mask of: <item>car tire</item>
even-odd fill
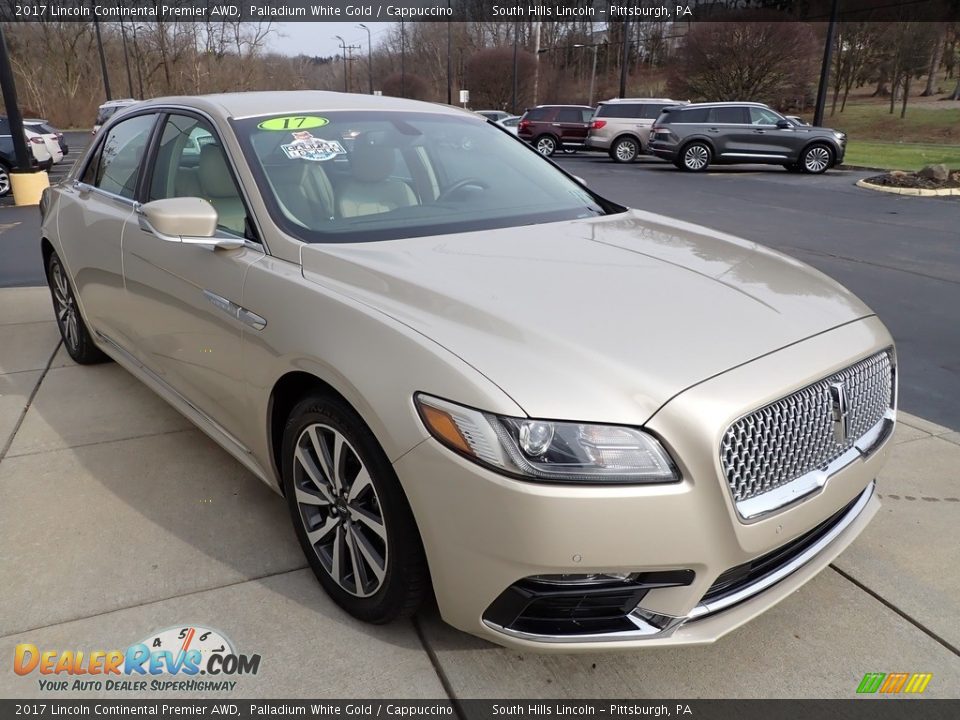
[[[303,399],[293,408],[284,430],[282,446],[282,483],[297,539],[318,581],[334,602],[351,615],[365,622],[381,624],[412,615],[419,607],[431,584],[419,532],[406,498],[390,462],[374,436],[360,417],[344,400],[326,394],[313,394]]]
[[[640,152],[640,145],[635,139],[628,137],[623,137],[615,141],[611,147],[609,155],[613,161],[619,163],[630,163],[636,160]]]
[[[11,190],[10,169],[5,163],[0,162],[0,197],[4,197],[9,194]]]
[[[803,173],[810,174],[822,174],[833,165],[833,153],[829,146],[820,143],[816,143],[805,148],[800,157],[800,166]]]
[[[66,270],[56,252],[52,252],[47,262],[47,278],[55,313],[55,317],[64,346],[72,359],[79,364],[84,365],[103,363],[111,359],[97,347],[84,321]]]
[[[684,147],[680,156],[681,168],[688,172],[702,172],[706,170],[712,159],[712,150],[706,143],[700,142],[692,142]]]
[[[554,155],[558,147],[558,142],[553,136],[545,134],[537,137],[533,144],[534,147],[540,154],[548,157]]]

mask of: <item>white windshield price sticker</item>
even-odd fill
[[[284,153],[289,159],[301,159],[311,161],[322,162],[330,160],[339,155],[345,155],[346,151],[340,143],[335,141],[316,138],[309,132],[293,132],[293,142],[281,146]]]

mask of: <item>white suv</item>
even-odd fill
[[[585,144],[587,148],[606,151],[615,162],[626,163],[634,161],[638,155],[646,152],[651,126],[664,107],[681,103],[663,98],[624,98],[600,102],[591,124]]]

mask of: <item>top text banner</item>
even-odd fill
[[[454,22],[489,20],[513,21],[684,22],[727,20],[774,19],[822,22],[831,19],[831,0],[584,0],[389,0],[374,2],[358,0],[248,0],[244,2],[203,0],[0,0],[0,21],[11,22],[169,21],[194,22],[323,21],[390,22],[407,21]],[[956,21],[960,4],[931,0],[845,0],[839,13],[839,20],[884,21]]]

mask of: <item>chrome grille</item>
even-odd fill
[[[734,422],[725,432],[720,449],[721,463],[735,502],[749,499],[786,484],[812,471],[824,468],[848,450],[865,434],[878,423],[893,404],[893,373],[890,351],[884,351],[861,361],[837,373],[805,387]],[[849,431],[845,440],[839,443],[835,438],[830,386],[835,383],[843,383],[847,394]]]

